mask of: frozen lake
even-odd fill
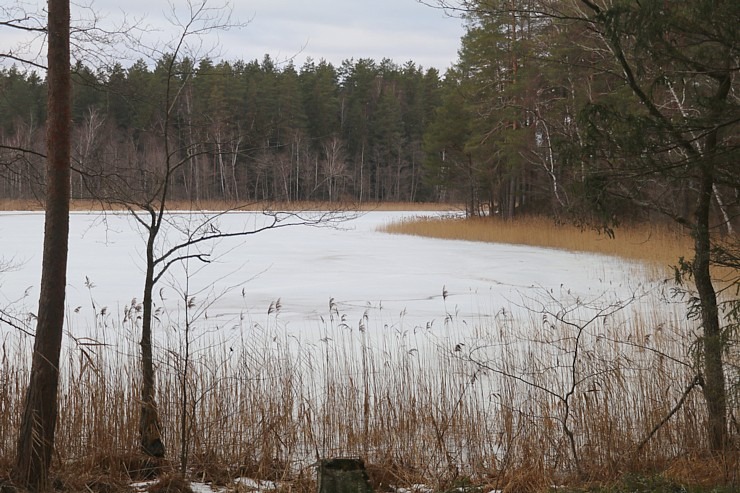
[[[507,449],[502,430],[532,427],[531,417],[571,412],[573,416],[590,416],[594,409],[590,391],[598,386],[602,413],[596,418],[623,437],[623,430],[649,430],[657,402],[675,403],[694,374],[691,366],[681,364],[693,337],[683,304],[665,305],[661,283],[644,280],[639,267],[614,258],[538,248],[392,235],[377,231],[385,223],[426,213],[412,212],[370,212],[333,227],[291,226],[214,244],[209,264],[176,265],[155,290],[154,358],[165,443],[179,444],[182,395],[190,395],[203,449],[232,450],[239,461],[265,446],[283,462],[304,469],[318,457],[366,455],[373,457],[413,457],[421,467],[444,464],[453,456],[469,464],[495,463]],[[75,213],[71,219],[67,327],[62,357],[62,396],[61,443],[87,444],[75,422],[107,422],[110,408],[101,406],[101,419],[87,419],[88,407],[73,402],[110,401],[129,413],[96,432],[129,448],[136,433],[140,322],[131,302],[142,298],[144,239],[131,215]],[[0,218],[0,257],[15,267],[0,273],[0,308],[25,321],[30,333],[38,303],[43,221],[42,213],[1,213]],[[0,322],[0,341],[12,368],[27,369],[32,339]],[[238,213],[220,218],[220,231],[257,227],[265,221],[258,213]],[[188,226],[189,214],[175,215],[158,250],[167,251]],[[549,424],[532,444],[558,443]],[[443,448],[434,445],[440,438],[439,422],[450,423]],[[572,408],[562,406],[562,397],[574,388]],[[184,292],[194,297],[190,311],[184,310]],[[577,428],[577,438],[589,444],[586,428]],[[188,312],[193,330],[183,331]]]
[[[290,226],[245,237],[221,241],[208,250],[213,261],[205,265],[191,260],[187,277],[180,265],[158,283],[155,299],[162,323],[182,324],[183,293],[187,289],[200,309],[200,322],[226,330],[246,321],[256,324],[270,324],[305,333],[320,328],[329,321],[357,326],[362,320],[377,327],[410,328],[442,323],[449,316],[468,324],[513,308],[524,300],[546,291],[586,300],[602,297],[627,297],[644,283],[624,261],[601,256],[519,246],[443,240],[386,234],[377,230],[383,224],[406,217],[438,213],[408,212],[369,212],[332,227]],[[144,237],[129,214],[72,213],[71,221],[67,300],[70,332],[79,338],[94,326],[93,305],[98,313],[104,308],[107,317],[120,317],[125,307],[142,298]],[[13,266],[0,274],[0,307],[20,315],[35,312],[38,300],[42,244],[43,212],[7,212],[0,214],[0,258]],[[231,213],[218,220],[222,232],[260,223],[259,213]],[[188,221],[188,213],[182,213],[177,220]],[[270,310],[279,299],[280,311]]]

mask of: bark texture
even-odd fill
[[[60,352],[63,328],[68,244],[70,184],[70,150],[71,92],[69,44],[70,18],[69,0],[48,0],[48,94],[46,208],[40,298],[32,364],[17,447],[13,476],[16,483],[32,491],[44,491],[49,489],[49,469],[52,457],[57,416],[57,400]]]
[[[147,243],[147,269],[144,289],[142,335],[141,343],[142,355],[142,379],[140,427],[140,436],[142,451],[146,454],[153,457],[163,457],[165,453],[165,448],[161,438],[161,430],[155,398],[155,384],[152,345],[152,310],[153,304],[152,295],[154,284],[154,243],[158,229],[156,216],[152,215],[152,223]]]

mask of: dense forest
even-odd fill
[[[160,130],[167,87],[171,77],[180,86],[172,122],[175,147],[188,161],[174,177],[171,199],[198,201],[221,200],[232,202],[255,201],[399,201],[438,200],[438,194],[425,182],[423,136],[440,103],[442,86],[436,69],[424,70],[410,62],[401,67],[386,59],[379,63],[371,60],[347,61],[340,66],[308,60],[298,71],[292,64],[278,65],[267,54],[261,62],[193,61],[186,58],[175,63],[165,57],[150,68],[143,60],[125,68],[119,65],[98,71],[78,63],[73,70],[74,160],[88,177],[119,160],[144,169],[156,160],[164,145]],[[46,84],[36,73],[11,68],[0,71],[0,133],[4,145],[43,149]],[[3,198],[25,198],[35,194],[42,161],[25,155],[15,166],[11,178],[2,183]],[[73,180],[73,197],[95,197],[102,183],[79,176]]]
[[[738,98],[732,87],[737,71],[737,30],[731,24],[738,10],[729,3],[715,24],[700,22],[702,4],[666,9],[654,1],[649,8],[613,10],[614,19],[593,19],[577,5],[521,1],[510,3],[486,1],[463,3],[467,27],[456,64],[444,74],[408,62],[401,66],[390,60],[347,60],[337,67],[325,61],[307,60],[299,69],[290,62],[278,63],[269,56],[248,62],[162,56],[156,60],[140,60],[130,66],[90,67],[79,61],[73,68],[74,174],[72,196],[120,200],[111,189],[109,175],[140,181],[167,156],[177,161],[176,171],[168,177],[170,199],[197,201],[449,202],[464,203],[469,214],[497,214],[508,218],[522,213],[585,216],[604,222],[639,217],[687,218],[696,199],[697,177],[686,162],[702,155],[707,135],[713,140],[712,216],[733,231],[740,202],[737,172]],[[0,162],[4,163],[0,192],[3,199],[36,197],[42,174],[46,82],[38,73],[13,67],[0,70]]]

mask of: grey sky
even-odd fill
[[[372,58],[378,61],[387,57],[400,64],[410,60],[426,68],[435,67],[443,72],[456,61],[460,38],[464,32],[461,20],[447,15],[442,11],[422,4],[414,0],[232,0],[233,14],[232,19],[248,23],[245,27],[211,36],[205,40],[206,47],[217,45],[222,59],[261,60],[266,53],[281,63],[291,58],[298,68],[310,57],[317,61],[323,58],[337,66],[346,59]],[[146,29],[145,38],[149,43],[170,40],[177,34],[167,19],[174,5],[181,20],[185,16],[187,1],[181,0],[81,0],[104,19],[105,24],[114,24],[124,17]],[[0,53],[14,40],[15,33],[0,29]],[[71,17],[90,16],[85,10],[73,4]],[[27,5],[45,7],[44,0],[21,0]],[[207,5],[215,7],[224,4],[224,0],[209,0]]]

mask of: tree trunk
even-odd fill
[[[145,280],[143,304],[142,338],[140,343],[142,352],[142,377],[141,400],[140,433],[141,444],[143,452],[152,457],[163,457],[165,453],[164,445],[161,439],[161,431],[155,399],[155,388],[152,345],[152,316],[154,277],[154,241],[158,233],[158,228],[156,224],[156,220],[153,215],[147,246],[147,270]]]
[[[708,436],[710,449],[714,452],[722,452],[728,444],[726,386],[722,358],[724,346],[722,337],[717,298],[710,269],[711,259],[710,213],[715,184],[714,177],[715,172],[713,160],[716,152],[720,129],[715,128],[706,135],[704,149],[704,154],[699,165],[699,192],[695,214],[696,222],[694,236],[695,256],[693,266],[694,281],[696,286],[700,305],[703,331],[704,382],[703,389],[707,404],[708,420]],[[728,72],[718,78],[718,88],[714,98],[718,103],[725,101],[731,88],[731,79]]]
[[[703,330],[704,381],[703,390],[707,404],[709,445],[712,451],[718,452],[724,449],[727,443],[726,408],[726,399],[725,380],[722,361],[723,347],[716,295],[712,282],[710,270],[710,240],[709,215],[712,196],[712,179],[711,164],[707,164],[702,167],[702,173],[696,214],[695,247],[695,256],[693,266],[693,274],[701,309],[701,318]]]
[[[48,0],[48,79],[47,165],[46,208],[41,283],[38,316],[31,372],[17,446],[17,454],[12,477],[19,484],[33,491],[49,489],[48,473],[53,450],[57,413],[57,401],[60,353],[63,329],[68,245],[70,185],[70,145],[71,95],[69,41],[69,0]]]

